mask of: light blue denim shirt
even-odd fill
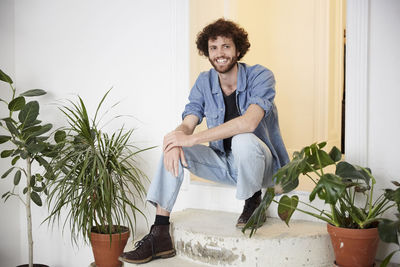
[[[288,163],[289,159],[280,131],[278,120],[278,114],[277,109],[274,103],[275,91],[275,81],[273,73],[266,68],[260,65],[249,66],[243,63],[238,63],[238,72],[236,96],[239,114],[243,116],[250,104],[256,104],[265,110],[265,115],[253,133],[265,143],[269,148],[274,158],[273,167],[274,174],[279,168]],[[218,74],[213,68],[208,71],[202,72],[199,76],[190,92],[189,101],[182,115],[182,119],[189,114],[193,114],[199,118],[199,124],[205,116],[208,128],[212,128],[224,123],[225,107],[223,95],[219,82]],[[211,142],[210,143],[211,148],[225,154],[223,144],[223,139]]]

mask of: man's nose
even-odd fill
[[[219,56],[217,57],[224,56],[224,52],[222,48],[217,48],[217,56]]]

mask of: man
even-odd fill
[[[164,153],[148,192],[147,200],[157,208],[155,222],[148,235],[136,244],[136,249],[121,255],[120,260],[132,263],[144,263],[156,258],[165,258],[174,256],[175,252],[169,232],[169,217],[178,194],[183,178],[183,166],[192,173],[200,177],[217,182],[237,186],[236,198],[245,200],[243,211],[235,225],[241,229],[261,202],[261,188],[273,185],[272,175],[289,160],[279,129],[277,111],[274,103],[275,91],[275,81],[272,72],[260,65],[250,66],[238,62],[246,53],[250,46],[246,31],[233,22],[224,19],[220,19],[206,27],[198,34],[196,43],[200,54],[207,57],[214,68],[200,74],[189,95],[189,101],[182,115],[183,121],[176,129],[164,137],[163,148]],[[194,134],[194,130],[204,117],[206,117],[208,129]],[[200,145],[205,142],[210,142],[209,146]]]

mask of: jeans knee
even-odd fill
[[[257,139],[259,138],[252,133],[245,133],[243,134],[239,134],[232,137],[232,142],[231,146],[233,155],[234,154],[240,154],[253,153],[257,151],[258,149],[259,143]]]

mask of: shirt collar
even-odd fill
[[[246,87],[246,78],[245,67],[243,63],[238,63],[237,91],[240,92],[244,91]],[[212,88],[212,93],[215,94],[221,92],[218,75],[217,71],[213,68],[212,70],[211,68]]]

